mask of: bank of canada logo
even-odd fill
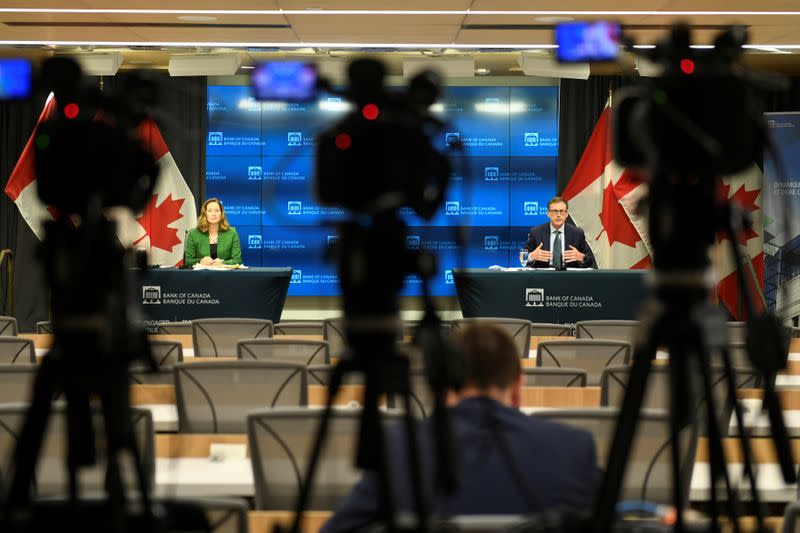
[[[525,132],[524,135],[524,146],[529,147],[535,147],[539,146],[539,134],[536,132]]]
[[[142,289],[143,304],[161,304],[161,286],[143,286]]]
[[[218,131],[213,132],[209,132],[208,137],[208,146],[223,146],[223,133]]]
[[[445,211],[446,215],[460,215],[460,201],[447,201],[445,207]]]
[[[485,167],[484,172],[484,177],[485,181],[495,181],[499,180],[499,167]]]
[[[248,97],[247,102],[247,110],[251,112],[257,112],[261,110],[261,106],[259,101],[252,97]]]
[[[302,146],[302,132],[287,132],[287,146]]]
[[[544,289],[540,288],[525,288],[525,307],[544,307],[545,294]]]
[[[454,284],[454,281],[453,274],[452,270],[445,270],[445,284]]]
[[[493,235],[486,235],[485,237],[484,246],[486,251],[495,251],[499,249],[499,236]]]
[[[495,97],[488,97],[483,101],[486,103],[495,104],[500,103],[500,99]]]
[[[262,235],[248,235],[248,249],[261,249],[262,245]]]
[[[262,166],[248,166],[248,180],[262,180]]]
[[[302,215],[302,201],[287,201],[287,211],[288,215]]]
[[[339,237],[336,235],[328,235],[327,238],[327,244],[329,248],[337,245],[338,243]]]
[[[524,216],[533,216],[538,215],[538,202],[524,202]]]
[[[295,269],[292,272],[290,283],[295,284],[303,283],[302,282],[302,270]]]
[[[449,132],[445,134],[445,144],[446,148],[452,148],[456,146],[460,143],[460,133],[456,132]]]
[[[408,249],[419,249],[421,242],[420,236],[414,235],[408,235],[406,238],[406,245]]]

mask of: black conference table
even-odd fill
[[[291,267],[278,268],[254,268],[230,270],[197,270],[172,268],[143,270],[137,273],[137,295],[142,306],[147,329],[154,331],[158,323],[189,320],[203,318],[261,318],[279,322],[287,294],[292,274]]]
[[[463,317],[500,317],[525,319],[535,322],[558,323],[574,323],[581,320],[620,319],[636,319],[639,307],[647,295],[644,281],[646,270],[575,270],[559,271],[540,269],[499,270],[466,268],[453,270],[453,276]]]

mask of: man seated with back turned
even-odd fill
[[[538,268],[554,267],[559,268],[562,264],[566,267],[575,268],[597,268],[596,260],[591,249],[586,241],[584,231],[576,226],[566,223],[569,214],[567,201],[559,197],[554,197],[547,204],[547,215],[551,222],[531,228],[525,248],[529,252],[527,266]]]
[[[526,415],[519,410],[523,380],[520,361],[511,337],[502,328],[489,324],[473,324],[454,337],[463,369],[463,387],[450,397],[454,461],[460,484],[455,494],[448,496],[435,487],[435,448],[431,419],[420,422],[419,439],[426,498],[434,515],[443,518],[455,515],[482,514],[527,514],[567,507],[586,507],[590,505],[599,473],[592,436],[588,432]],[[376,520],[380,509],[379,480],[377,472],[367,471],[323,529],[324,533],[354,530]],[[402,426],[397,426],[388,432],[388,453],[396,511],[414,511],[412,482],[409,467],[405,432]]]

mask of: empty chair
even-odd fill
[[[800,338],[800,327],[791,327],[790,330],[790,338]]]
[[[506,318],[466,318],[451,321],[451,333],[456,333],[462,328],[472,323],[482,322],[495,324],[508,332],[518,348],[521,359],[530,357],[531,333],[531,322],[526,320]]]
[[[410,396],[412,412],[416,417],[425,418],[431,415],[435,406],[435,398],[429,385],[427,379],[424,369],[420,368],[412,368],[409,372]],[[388,397],[387,404],[388,408],[400,409],[404,409],[403,397],[393,394]]]
[[[36,323],[36,334],[52,334],[53,332],[52,327],[52,323],[49,321],[40,321]]]
[[[671,410],[671,391],[669,379],[669,366],[652,366],[642,404],[643,408]],[[626,393],[631,366],[625,365],[607,367],[603,372],[601,379],[601,406],[620,407]],[[724,379],[724,369],[720,367],[712,367],[711,381],[714,403],[723,436],[728,433],[733,407],[727,404],[727,384]],[[707,430],[705,420],[705,393],[702,387],[700,370],[691,366],[689,372],[695,380],[694,391],[695,408],[700,420],[699,429],[701,435],[705,435]],[[756,388],[762,386],[762,378],[755,370],[736,368],[736,388]],[[682,384],[681,394],[688,394],[687,384]]]
[[[183,351],[182,344],[178,341],[164,340],[166,341],[155,341],[151,340],[150,344],[154,359],[158,366],[158,372],[151,372],[149,368],[141,361],[137,361],[132,364],[129,372],[130,378],[132,383],[141,384],[173,384],[173,376],[172,367],[183,362]]]
[[[304,365],[284,362],[250,361],[181,364],[174,367],[175,390],[180,433],[245,433],[245,417],[247,411],[262,407],[289,406],[307,406],[307,373]]]
[[[259,338],[271,338],[273,334],[273,325],[271,321],[262,319],[232,318],[217,318],[213,319],[200,319],[192,321],[192,329],[194,352],[195,357],[237,357],[237,344],[239,340]]]
[[[157,334],[184,335],[192,335],[192,321],[179,321],[177,322],[162,322],[157,325]]]
[[[415,337],[417,328],[418,328],[422,320],[404,320],[403,323],[402,340],[409,339],[413,339]],[[441,330],[445,335],[449,333],[451,328],[451,322],[449,321],[442,320],[440,326]]]
[[[569,368],[523,368],[523,375],[524,377],[523,386],[534,387],[550,386],[553,387],[585,387],[587,383],[587,372],[584,370]]]
[[[323,339],[329,343],[329,353],[331,357],[341,357],[347,348],[347,343],[344,329],[343,318],[339,317],[340,318],[326,319],[323,322]]]
[[[12,317],[4,316],[0,316],[0,337],[9,336],[17,336],[18,333],[17,322],[16,318]]]
[[[45,432],[35,472],[34,490],[37,497],[60,496],[67,495],[69,491],[66,465],[68,441],[66,437],[66,406],[62,404],[54,404]],[[13,452],[28,410],[28,404],[16,404],[12,405],[0,405],[0,479],[9,479],[13,460]],[[108,458],[103,426],[103,417],[100,409],[93,409],[92,416],[94,430],[95,446],[98,456],[98,464],[80,469],[78,479],[81,495],[103,492]],[[145,477],[151,488],[155,478],[155,452],[153,423],[150,411],[142,409],[132,409],[131,421],[136,443],[140,453]],[[132,461],[122,460],[120,470],[124,488],[131,493],[138,493],[139,487]]]
[[[576,322],[576,337],[580,339],[596,339],[615,340],[627,342],[633,344],[634,334],[640,323],[634,320],[588,320]]]
[[[20,364],[0,364],[0,404],[7,403],[30,402],[31,398],[32,386],[34,378],[38,369],[38,365],[30,364],[26,365]]]
[[[628,457],[625,477],[621,489],[619,500],[649,501],[656,503],[673,504],[672,481],[672,462],[669,414],[663,411],[641,410],[636,431]],[[605,471],[619,411],[614,408],[596,408],[591,409],[567,409],[537,411],[532,415],[587,430],[593,435],[596,444],[597,464]],[[679,431],[679,448],[682,494],[687,502],[697,446],[696,425],[689,424]]]
[[[544,336],[562,336],[571,337],[573,334],[573,329],[571,324],[538,323],[531,323],[531,335],[535,337]]]
[[[281,408],[260,410],[249,414],[247,418],[247,427],[255,488],[255,509],[278,510],[292,509],[307,469],[307,464],[315,438],[322,410],[314,408],[304,409]],[[319,462],[308,507],[309,510],[333,510],[348,494],[361,475],[354,465],[355,452],[358,446],[358,440],[361,409],[334,409],[325,444]],[[400,414],[383,412],[382,417],[387,422],[399,419]]]
[[[260,339],[242,340],[237,343],[237,358],[244,360],[264,360],[293,362],[305,365],[318,364],[330,364],[328,345],[325,341],[284,339],[273,338],[271,339]]]
[[[2,336],[0,339],[0,363],[18,363],[31,364],[36,363],[36,354],[34,344],[32,340],[25,338],[13,336]]]
[[[322,321],[303,321],[301,322],[282,322],[274,325],[274,335],[293,335],[316,336],[323,336],[323,325]]]
[[[537,347],[537,367],[544,368],[553,367],[579,369],[587,372],[587,385],[594,386],[599,385],[602,370],[609,365],[622,364],[628,364],[630,360],[631,345],[627,342],[608,340],[576,339],[565,340],[541,341]]]

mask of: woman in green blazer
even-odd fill
[[[210,198],[203,204],[196,228],[191,230],[186,238],[184,263],[187,267],[199,264],[208,266],[231,265],[241,264],[241,247],[239,238],[235,228],[230,226],[226,218],[222,204],[218,198]]]

